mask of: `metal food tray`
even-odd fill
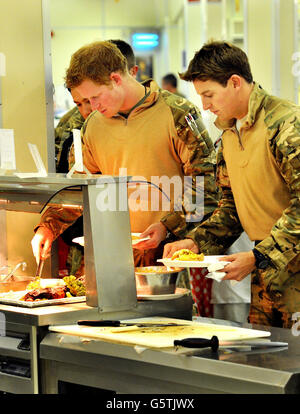
[[[63,298],[57,299],[52,299],[40,300],[31,302],[25,301],[18,299],[1,297],[0,295],[0,303],[4,304],[24,307],[29,308],[34,308],[38,307],[54,305],[69,304],[81,302],[85,302],[86,300],[86,296],[70,297]]]

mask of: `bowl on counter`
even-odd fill
[[[0,275],[0,293],[3,293],[11,291],[21,291],[25,290],[28,284],[34,280],[34,277],[21,275],[20,276],[14,275],[7,281],[1,281],[5,279],[6,275]]]
[[[174,294],[176,289],[176,283],[179,272],[183,269],[179,268],[175,268],[169,271],[166,266],[149,266],[145,267],[135,267],[135,274],[137,295],[155,295]]]

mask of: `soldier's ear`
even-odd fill
[[[119,86],[122,84],[122,78],[120,74],[121,73],[116,72],[112,72],[110,75],[110,80],[114,83]]]
[[[230,82],[235,89],[236,89],[241,87],[242,79],[239,75],[233,74],[229,79]]]

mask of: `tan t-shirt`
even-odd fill
[[[151,94],[144,103],[132,111],[127,119],[121,116],[117,116],[110,119],[106,118],[97,111],[90,117],[84,136],[84,144],[83,155],[84,163],[91,173],[101,172],[102,174],[116,176],[123,175],[134,176],[133,179],[152,182],[160,187],[164,193],[158,190],[155,186],[132,184],[128,186],[131,228],[132,232],[143,232],[149,225],[159,221],[167,212],[172,210],[174,195],[174,185],[167,185],[170,180],[181,189],[180,185],[183,181],[184,169],[183,165],[189,160],[189,153],[187,145],[178,138],[170,108],[160,96],[156,101],[156,94]]]
[[[276,221],[282,216],[282,212],[290,204],[290,196],[287,186],[276,165],[276,162],[271,152],[268,140],[268,132],[264,122],[265,112],[261,111],[257,120],[254,125],[249,128],[242,126],[240,130],[240,141],[234,128],[225,130],[222,140],[223,142],[223,155],[225,160],[228,173],[237,211],[242,225],[251,240],[262,240],[270,235],[271,230]]]

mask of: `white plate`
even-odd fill
[[[218,259],[226,256],[217,255],[219,256],[205,256],[203,261],[189,261],[173,260],[169,258],[161,259],[156,260],[163,263],[166,267],[170,267],[193,268],[208,268],[209,271],[214,271],[222,269],[230,262],[226,261],[219,261]]]
[[[153,301],[158,300],[165,300],[176,299],[190,293],[190,290],[182,288],[177,288],[174,294],[153,295],[137,295],[137,298],[141,300],[149,300]]]
[[[58,299],[51,299],[29,302],[31,301],[27,301],[19,300],[29,291],[27,290],[23,291],[15,292],[8,292],[0,294],[0,303],[4,304],[24,307],[29,308],[33,308],[54,305],[69,304],[73,303],[84,302],[86,301],[86,297],[84,296],[60,298]]]
[[[79,244],[82,246],[84,246],[84,238],[83,236],[81,237],[77,237],[73,239],[72,238],[72,242]]]
[[[72,241],[81,245],[82,246],[84,246],[84,237],[82,236],[83,237],[78,237],[73,239]],[[133,240],[132,241],[132,245],[135,245],[142,241],[149,240],[150,238],[149,236],[144,238]],[[134,236],[139,237],[141,233],[131,233],[133,237]]]
[[[148,237],[136,239],[137,240],[132,240],[132,245],[135,245],[141,242],[142,241],[148,240],[150,239],[149,235]],[[131,233],[132,236],[134,236],[138,237],[143,233]]]

